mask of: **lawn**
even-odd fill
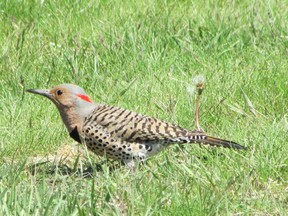
[[[287,215],[288,209],[288,50],[288,3],[284,1],[199,1],[93,1],[55,1],[5,0],[0,2],[0,177],[0,215]],[[118,167],[117,163],[95,156],[70,138],[54,105],[45,98],[26,93],[24,89],[37,88],[49,88],[62,83],[74,83],[84,88],[94,101],[121,107],[177,124],[185,128],[195,129],[194,117],[195,95],[190,101],[187,89],[196,75],[203,75],[206,81],[200,107],[200,125],[210,135],[233,140],[247,147],[246,151],[207,147],[202,148],[198,145],[174,145],[149,160],[133,171],[126,167]],[[73,149],[73,154],[66,154],[69,148]]]

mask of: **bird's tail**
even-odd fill
[[[196,141],[196,143],[207,145],[215,146],[220,147],[230,148],[239,149],[245,149],[247,148],[235,142],[214,137],[205,135],[204,137],[203,135],[203,139],[199,140]]]
[[[219,138],[214,137],[207,135],[203,132],[194,130],[189,134],[183,137],[179,137],[175,139],[172,140],[175,141],[178,143],[196,143],[204,145],[208,145],[212,146],[221,147],[231,148],[238,149],[245,149],[247,148],[235,142]]]

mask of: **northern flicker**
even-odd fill
[[[71,84],[62,84],[55,87],[50,90],[32,89],[27,90],[28,92],[41,95],[50,99],[56,106],[71,137],[78,142],[86,145],[88,149],[98,155],[105,156],[108,158],[119,160],[132,167],[135,159],[142,161],[155,154],[172,144],[194,143],[240,149],[246,148],[234,142],[213,137],[207,135],[203,132],[197,130],[191,131],[169,123],[150,117],[139,114],[125,109],[107,105],[94,103],[81,87]]]

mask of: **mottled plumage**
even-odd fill
[[[125,109],[102,104],[95,104],[80,87],[69,84],[63,84],[50,90],[28,90],[28,92],[39,94],[47,97],[54,102],[60,112],[62,119],[66,126],[70,134],[73,139],[86,145],[88,149],[95,153],[95,154],[122,161],[127,164],[132,165],[134,160],[143,160],[159,152],[163,149],[174,143],[182,144],[185,143],[192,143],[207,144],[217,146],[230,147],[240,149],[245,147],[233,142],[208,136],[205,133],[197,131],[191,131],[169,123],[153,118],[142,115]]]

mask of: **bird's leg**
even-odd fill
[[[131,159],[126,160],[122,161],[122,164],[126,165],[132,172],[135,170],[135,161]]]

